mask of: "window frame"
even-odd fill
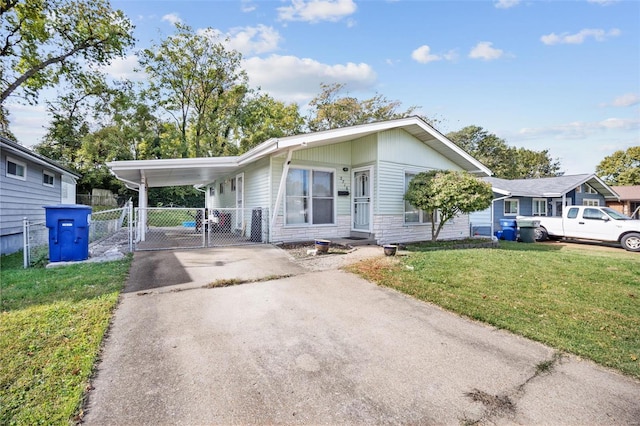
[[[520,200],[517,198],[508,198],[510,199],[505,199],[503,205],[503,210],[504,216],[515,216],[519,215],[519,210]],[[508,213],[506,208],[508,203],[515,203],[516,207],[516,212],[512,214],[511,209]]]
[[[532,216],[548,216],[548,203],[546,198],[533,198],[532,201]],[[544,211],[543,213],[539,212],[536,212],[536,206],[540,206],[541,205],[545,206],[544,207]]]
[[[585,198],[582,200],[582,204],[583,206],[596,207],[600,207],[600,201],[599,199]]]
[[[224,181],[222,181],[221,183],[220,181],[219,188],[219,193],[220,195],[224,194]]]
[[[283,213],[284,211],[283,223],[284,227],[288,228],[301,227],[316,227],[337,226],[337,187],[336,183],[337,175],[335,168],[329,168],[299,165],[290,167],[287,174],[294,170],[301,170],[308,174],[306,181],[307,187],[307,195],[288,195],[288,185],[285,185],[285,190],[283,204]],[[305,221],[300,223],[288,223],[288,202],[292,197],[297,198],[303,197],[306,201],[306,214]],[[314,172],[327,173],[331,173],[331,196],[314,197],[313,192],[313,186]],[[326,200],[330,199],[332,203],[332,222],[328,223],[314,223],[314,200]],[[285,179],[287,181],[288,175]]]
[[[42,184],[45,186],[50,187],[54,187],[55,185],[55,176],[53,173],[46,170],[43,170],[43,175]],[[48,181],[49,180],[44,178],[49,177],[51,181],[51,183],[46,182],[45,180],[46,180]]]
[[[407,201],[403,199],[404,202],[403,207],[403,224],[406,226],[431,225],[431,220],[429,214],[423,210],[419,209],[412,205]],[[411,180],[409,177],[414,178],[419,172],[405,171],[404,172],[404,194],[408,190],[409,184]],[[407,221],[407,215],[410,214],[414,215],[417,211],[418,217],[417,215],[418,221]],[[441,215],[439,210],[436,210],[436,219],[435,224],[440,223],[441,219]],[[408,210],[407,206],[411,206],[414,210]]]
[[[18,160],[12,157],[8,156],[6,158],[6,176],[10,178],[25,181],[27,180],[27,166],[26,162]],[[16,170],[18,170],[18,166],[22,168],[23,172],[22,175],[10,173],[9,168],[9,163],[12,163],[16,165]]]
[[[583,191],[587,194],[595,195],[599,194],[592,186],[587,183],[585,183],[585,189],[587,190]]]

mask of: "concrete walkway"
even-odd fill
[[[489,424],[640,425],[640,382],[568,355],[559,358],[551,348],[460,317],[340,271],[305,272],[282,251],[269,245],[208,250],[136,253],[129,281],[117,310],[86,408],[86,425],[319,424]],[[290,277],[221,288],[202,288],[217,279],[276,277],[285,275]]]

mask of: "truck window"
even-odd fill
[[[575,208],[570,208],[567,214],[567,218],[573,219],[577,218],[578,213],[579,209]]]
[[[588,208],[583,211],[583,217],[584,219],[597,220],[602,220],[604,215],[603,214],[600,210]]]

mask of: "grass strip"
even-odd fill
[[[353,265],[350,269],[367,279],[460,314],[544,343],[561,350],[587,358],[640,379],[640,258],[638,254],[590,247],[583,249],[565,249],[555,245],[500,242],[500,248],[432,251],[417,251],[396,259],[381,258]]]
[[[83,398],[106,331],[120,291],[124,284],[130,264],[130,258],[120,261],[105,263],[87,263],[49,269],[38,268],[22,269],[20,254],[1,257],[2,294],[0,320],[0,424],[67,424],[79,415]]]

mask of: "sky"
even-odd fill
[[[138,50],[150,47],[173,33],[176,21],[200,31],[212,28],[229,47],[239,51],[251,85],[281,101],[297,103],[305,114],[308,102],[321,91],[320,83],[345,83],[345,94],[366,100],[378,94],[401,103],[401,111],[415,105],[416,113],[438,120],[437,128],[445,134],[473,124],[505,140],[511,146],[548,151],[551,158],[559,160],[564,174],[594,173],[597,165],[608,155],[640,144],[640,1],[594,0],[561,1],[491,0],[462,1],[406,0],[345,0],[215,1],[111,0],[112,6],[123,11],[135,25],[136,48],[103,70],[113,77],[144,81],[146,75],[135,71]],[[43,102],[36,106],[9,104],[11,129],[21,143],[28,146],[39,142],[48,121]]]

